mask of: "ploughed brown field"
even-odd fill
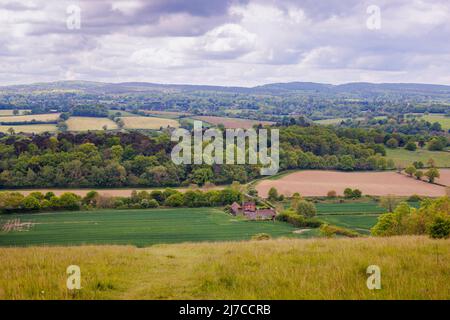
[[[271,187],[275,187],[279,193],[289,196],[296,192],[304,196],[325,196],[329,190],[334,190],[341,196],[345,188],[357,188],[361,190],[363,194],[379,196],[386,195],[409,196],[415,194],[426,196],[432,196],[436,197],[446,195],[445,187],[417,180],[395,172],[345,172],[305,170],[286,175],[276,180],[264,180],[258,183],[256,187],[260,196],[267,197],[268,192]],[[441,169],[441,177],[437,182],[450,186],[450,169]]]
[[[223,124],[225,128],[234,129],[242,128],[243,129],[247,129],[251,128],[255,125],[259,124],[266,125],[271,125],[275,122],[265,121],[251,120],[236,118],[223,117],[209,116],[197,116],[193,119],[206,122],[215,125]]]

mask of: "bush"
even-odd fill
[[[63,209],[72,210],[79,210],[81,206],[81,202],[80,197],[75,194],[67,192],[61,195],[58,200],[58,206]]]
[[[143,199],[140,204],[142,208],[157,208],[159,205],[158,201],[157,201],[154,199]]]
[[[308,219],[304,217],[299,215],[294,211],[290,209],[291,210],[286,210],[282,212],[276,216],[276,220],[289,223],[294,226],[300,228],[317,228],[321,226],[322,222],[316,219]]]
[[[297,207],[295,208],[297,213],[305,217],[309,218],[315,216],[317,212],[317,210],[314,204],[311,202],[303,200],[301,200],[297,203]]]
[[[321,235],[328,237],[333,237],[337,235],[341,236],[352,237],[358,237],[361,235],[360,234],[352,230],[345,228],[330,225],[326,224],[322,224],[321,228],[320,226],[320,231]]]
[[[433,222],[429,227],[428,234],[429,234],[431,238],[438,239],[448,238],[450,235],[450,218],[436,217]]]
[[[271,236],[269,234],[265,233],[260,233],[256,234],[252,236],[252,240],[259,240],[257,241],[263,240],[267,240],[271,239]]]
[[[23,199],[22,204],[25,210],[39,210],[41,207],[39,200],[31,195],[29,195]]]
[[[184,198],[183,194],[179,193],[175,193],[168,197],[165,201],[165,205],[171,207],[180,207],[184,205]]]

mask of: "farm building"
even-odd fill
[[[273,220],[276,215],[276,211],[271,208],[257,208],[255,202],[243,202],[242,206],[235,202],[230,206],[231,214],[235,216],[240,215],[246,216],[245,217],[250,220]]]

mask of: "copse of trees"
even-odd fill
[[[406,202],[400,203],[393,212],[383,214],[379,217],[376,225],[371,229],[371,233],[376,236],[412,235],[421,235],[426,234],[434,238],[448,238],[450,235],[450,197],[443,197],[434,200],[430,199],[426,199],[422,201],[418,209],[410,207]]]
[[[22,213],[44,211],[55,211],[108,208],[117,209],[141,209],[154,208],[162,206],[167,207],[200,207],[223,206],[231,204],[234,202],[241,202],[242,198],[242,194],[238,191],[228,188],[221,190],[215,190],[204,192],[197,190],[190,190],[183,193],[173,189],[166,189],[163,191],[154,191],[150,192],[144,191],[133,191],[130,197],[114,197],[101,195],[95,191],[88,192],[84,197],[79,196],[73,193],[67,192],[58,197],[54,193],[50,192],[45,194],[38,192],[33,192],[26,196],[18,192],[0,192],[0,212],[5,213]]]

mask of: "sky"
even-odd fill
[[[67,80],[81,80],[111,82],[143,81],[161,83],[198,84],[235,86],[252,86],[276,82],[306,81],[336,84],[350,82],[405,82],[450,84],[450,0],[444,0],[276,0],[135,0],[117,1],[95,0],[0,0],[0,85]]]

